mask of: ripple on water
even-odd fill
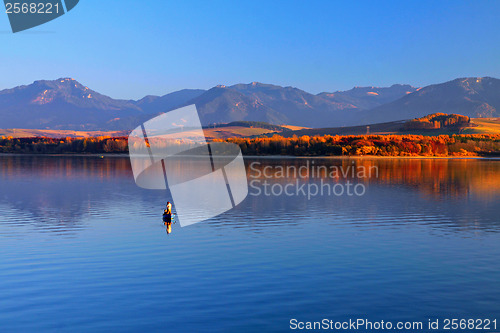
[[[430,316],[499,316],[500,292],[498,194],[491,182],[485,190],[478,181],[486,171],[489,179],[496,179],[500,169],[480,163],[459,164],[454,172],[433,160],[431,168],[418,168],[418,181],[412,178],[412,170],[391,169],[391,162],[384,161],[384,169],[403,176],[369,181],[365,196],[359,198],[339,197],[280,197],[250,196],[237,208],[204,222],[183,228],[176,223],[168,236],[161,220],[161,212],[169,197],[167,192],[139,190],[130,178],[130,170],[107,172],[124,168],[123,161],[81,160],[77,158],[71,164],[37,160],[43,167],[43,176],[30,166],[29,172],[0,173],[0,291],[0,321],[5,331],[124,331],[147,330],[198,331],[285,331],[292,316],[308,321],[323,317],[341,320],[356,316],[378,319],[424,320]],[[22,175],[29,178],[30,190],[15,185]],[[28,159],[16,161],[18,170],[34,164]],[[467,170],[468,177],[455,179]],[[407,167],[405,163],[396,163],[397,168]]]

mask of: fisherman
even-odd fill
[[[168,201],[165,209],[163,215],[163,221],[169,223],[171,222],[172,210],[171,212],[172,207],[171,203]]]
[[[172,205],[168,200],[165,211],[164,210],[164,214],[171,214]]]

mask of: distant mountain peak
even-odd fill
[[[367,110],[396,100],[406,95],[415,91],[417,89],[410,85],[394,84],[389,87],[363,86],[356,86],[350,90],[331,92],[333,93],[325,92],[317,95],[338,103],[343,103],[347,105],[351,105],[358,110]]]
[[[49,104],[57,100],[64,100],[73,104],[79,104],[78,100],[83,101],[92,99],[96,97],[100,97],[107,98],[88,88],[72,78],[61,78],[54,80],[42,80],[34,81],[32,85],[26,86],[22,86],[34,95],[32,97],[31,103],[40,105]]]
[[[281,86],[265,83],[254,81],[252,82],[251,83],[247,85],[249,86],[256,87],[279,87]]]
[[[127,117],[141,113],[141,109],[129,101],[116,100],[92,90],[72,78],[67,77],[54,80],[38,80],[30,84],[0,91],[0,123],[2,127],[10,128],[67,129],[108,129],[107,122],[111,119]]]
[[[433,113],[455,113],[473,118],[480,117],[496,117],[500,116],[500,80],[489,77],[467,77],[463,78],[459,78],[446,82],[427,86],[416,89],[416,91],[390,103],[384,104],[370,111],[368,115],[364,118],[366,123],[375,121],[398,120],[409,119],[422,116]]]

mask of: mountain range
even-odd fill
[[[500,80],[488,77],[474,77],[472,78],[460,78],[444,83],[431,85],[418,89],[414,92],[386,104],[374,108],[368,112],[363,113],[362,123],[382,122],[389,121],[410,119],[424,116],[429,114],[438,112],[459,114],[475,118],[500,117]]]
[[[313,127],[338,127],[415,118],[434,112],[457,113],[473,117],[500,117],[500,79],[485,77],[481,78],[464,78],[420,88],[399,84],[388,87],[356,87],[350,90],[312,94],[300,89],[256,82],[229,86],[219,85],[208,90],[196,89],[185,89],[161,96],[147,96],[139,100],[118,100],[101,94],[70,78],[36,81],[31,84],[0,91],[0,128],[99,130],[129,130],[160,113],[191,104],[196,104],[203,125],[243,120]]]

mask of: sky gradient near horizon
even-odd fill
[[[500,19],[500,1],[422,1],[418,2],[388,1],[346,1],[342,2],[320,1],[248,1],[241,3],[226,1],[112,1],[80,0],[79,4],[69,13],[51,22],[24,32],[12,34],[6,14],[0,15],[0,37],[2,41],[0,90],[32,82],[39,79],[74,78],[90,88],[114,98],[138,99],[148,94],[161,95],[184,88],[210,88],[218,84],[230,85],[255,81],[295,87],[314,93],[349,89],[355,86],[388,86],[398,82],[421,86],[467,76],[485,76],[500,77]]]

